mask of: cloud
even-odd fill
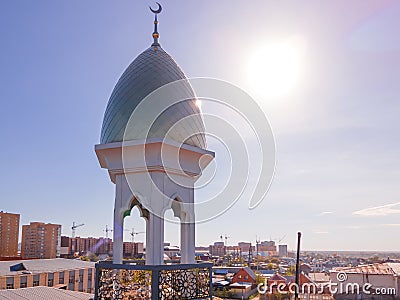
[[[400,201],[396,203],[388,204],[386,205],[368,208],[360,210],[353,212],[353,215],[370,216],[385,216],[393,214],[400,214]]]
[[[382,224],[382,226],[391,227],[398,227],[396,226],[400,227],[400,223],[394,223],[390,224]]]
[[[363,228],[361,226],[355,225],[349,225],[351,226],[347,226],[344,228],[356,230]]]
[[[314,233],[319,234],[328,234],[329,232],[328,231],[314,230],[313,231]]]
[[[322,212],[318,215],[321,216],[328,215],[329,214],[333,214],[333,212],[331,211],[325,211],[323,212]]]

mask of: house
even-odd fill
[[[254,272],[248,267],[242,267],[244,268],[240,268],[234,275],[231,282],[232,284],[235,283],[248,283],[252,284],[252,285],[256,283],[256,276]]]
[[[330,278],[333,284],[346,286],[353,285],[358,285],[361,291],[362,291],[366,284],[370,285],[369,289],[370,295],[362,294],[363,299],[372,299],[374,293],[380,292],[385,292],[386,295],[394,298],[400,296],[400,263],[376,263],[374,264],[362,265],[355,267],[342,267],[331,269]],[[337,292],[334,298],[340,299],[342,293],[345,298],[345,293]],[[347,295],[346,297],[350,299]]]

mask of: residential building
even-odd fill
[[[214,244],[209,246],[209,251],[211,256],[220,257],[222,257],[226,255],[226,247],[224,243],[224,242],[220,241],[222,242],[214,242]]]
[[[143,258],[144,254],[144,243],[142,242],[124,242],[123,245],[123,254],[125,258]]]
[[[61,225],[55,224],[47,224],[40,222],[32,222],[28,225],[22,225],[22,238],[21,255],[23,259],[49,259],[53,258],[60,257],[61,235]]]
[[[252,284],[252,285],[256,283],[256,276],[252,270],[248,267],[243,267],[238,270],[233,277],[231,283],[248,283]]]
[[[85,293],[81,292],[71,291],[49,287],[39,286],[38,287],[24,288],[25,289],[0,290],[0,300],[11,299],[29,299],[52,300],[56,299],[69,300],[93,300],[93,294]]]
[[[275,241],[261,241],[260,245],[262,246],[269,247],[275,247]]]
[[[369,283],[371,295],[362,294],[362,299],[373,299],[374,293],[377,290],[384,291],[386,295],[393,297],[400,297],[400,263],[376,263],[374,264],[362,265],[355,267],[341,267],[335,268],[330,271],[330,279],[334,284],[346,286],[348,284],[352,285],[357,284],[362,292],[365,283]],[[341,294],[337,293],[334,299],[344,299],[349,297],[344,293]]]
[[[18,257],[18,242],[19,230],[20,214],[7,213],[0,210],[0,259],[3,258]]]
[[[61,257],[66,258],[78,257],[82,255],[86,255],[90,253],[93,253],[98,256],[101,255],[111,255],[113,248],[112,241],[110,238],[74,237],[74,238],[66,236],[61,236]]]
[[[238,244],[239,250],[242,255],[244,254],[248,254],[252,247],[251,243],[249,242],[239,242]]]
[[[288,246],[286,245],[279,245],[278,248],[278,253],[279,257],[287,257],[288,255]]]
[[[0,290],[7,289],[14,289],[41,286],[55,287],[70,290],[90,293],[94,293],[95,271],[95,263],[78,260],[73,260],[57,258],[55,259],[40,259],[32,260],[0,261]],[[11,267],[16,271],[11,271]]]

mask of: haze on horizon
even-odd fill
[[[270,190],[263,202],[255,210],[249,210],[245,196],[221,217],[196,226],[197,244],[206,246],[218,240],[221,234],[230,236],[229,244],[245,241],[280,239],[294,250],[297,230],[303,232],[302,249],[388,251],[400,251],[400,198],[398,184],[400,177],[400,141],[399,137],[400,93],[400,3],[392,0],[372,1],[366,0],[325,2],[253,1],[251,5],[240,1],[174,1],[162,2],[163,11],[159,18],[160,43],[174,58],[189,77],[211,77],[228,81],[244,89],[256,99],[268,117],[276,138],[277,156],[276,174]],[[21,224],[40,221],[62,224],[64,235],[71,235],[71,222],[85,223],[76,233],[82,236],[103,236],[106,224],[112,225],[114,189],[105,170],[100,169],[93,147],[98,144],[104,110],[115,83],[131,61],[151,44],[153,17],[147,8],[153,1],[78,1],[58,2],[43,0],[34,2],[1,2],[0,7],[0,33],[3,38],[0,60],[2,117],[0,122],[2,145],[0,160],[3,169],[0,210],[21,213]],[[135,209],[124,227],[144,232],[144,223]],[[179,245],[178,226],[168,223],[164,239]],[[145,240],[140,234],[135,240]]]

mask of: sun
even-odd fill
[[[286,95],[294,89],[299,83],[303,74],[304,50],[304,39],[295,39],[291,38],[286,40],[271,42],[259,47],[255,52],[251,54],[247,70],[247,78],[251,89],[257,94],[261,96],[274,97],[278,98]]]

